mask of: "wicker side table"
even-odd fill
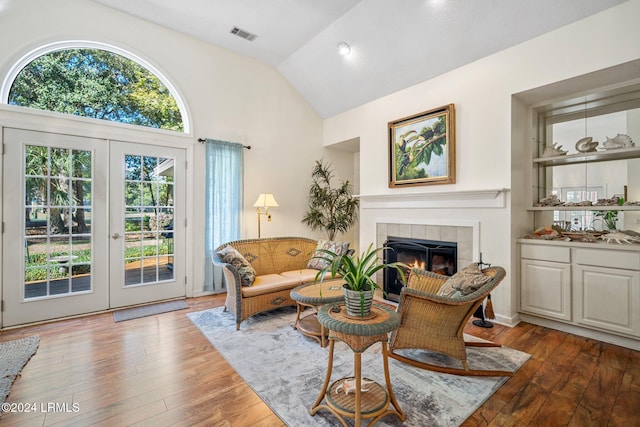
[[[357,427],[361,425],[362,419],[371,419],[370,427],[387,414],[394,414],[403,422],[406,418],[405,413],[401,410],[393,392],[390,380],[388,365],[387,348],[388,333],[397,328],[400,322],[399,315],[392,309],[373,304],[371,315],[364,319],[356,319],[347,315],[343,302],[322,306],[318,313],[318,322],[329,330],[329,351],[327,372],[321,392],[309,412],[312,416],[322,409],[327,409],[339,419],[343,426],[348,427],[344,417],[353,418]],[[382,342],[382,357],[386,387],[362,377],[361,366],[361,356],[364,351],[376,342]],[[329,386],[333,365],[334,344],[336,339],[343,341],[351,348],[354,354],[354,377],[339,378]],[[345,393],[346,383],[355,383],[355,393]],[[388,408],[391,402],[393,409]],[[325,404],[321,404],[324,399]]]
[[[318,308],[326,304],[345,300],[342,286],[343,280],[332,280],[321,283],[312,283],[301,285],[291,290],[290,295],[291,299],[296,301],[297,309],[297,316],[293,327],[304,335],[311,337],[319,341],[321,347],[326,347],[326,343],[327,333],[324,327],[318,322],[317,317]],[[314,312],[301,318],[301,316],[306,307],[311,307]]]

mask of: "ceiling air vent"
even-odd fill
[[[233,27],[231,31],[230,30],[231,33],[247,40],[252,41],[256,39],[257,35],[251,33],[241,29],[237,27]]]

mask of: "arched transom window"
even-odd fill
[[[25,61],[16,67],[15,76],[10,84],[6,98],[8,104],[93,118],[149,127],[183,132],[187,131],[179,102],[163,79],[137,61],[112,51],[93,47],[65,47],[49,50]]]

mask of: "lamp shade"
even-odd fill
[[[279,206],[274,197],[273,194],[267,193],[261,193],[258,197],[258,198],[254,204],[253,207],[263,208],[270,207],[277,207]]]

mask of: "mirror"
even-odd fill
[[[630,202],[640,202],[640,158],[626,158],[610,160],[597,154],[640,147],[640,92],[635,92],[634,98],[621,100],[619,94],[614,97],[578,102],[571,105],[546,106],[538,111],[539,137],[538,157],[579,155],[587,150],[595,151],[589,160],[578,163],[556,163],[541,166],[537,191],[539,200],[555,195],[564,206],[587,201],[600,205],[607,204],[606,200],[613,205],[598,211],[596,206],[583,210],[577,210],[573,207],[539,213],[540,219],[550,221],[568,230],[632,230],[640,232],[640,206],[615,208],[615,198]],[[549,154],[549,146],[558,151]],[[614,148],[621,142],[623,146]],[[635,153],[625,157],[635,157]]]

